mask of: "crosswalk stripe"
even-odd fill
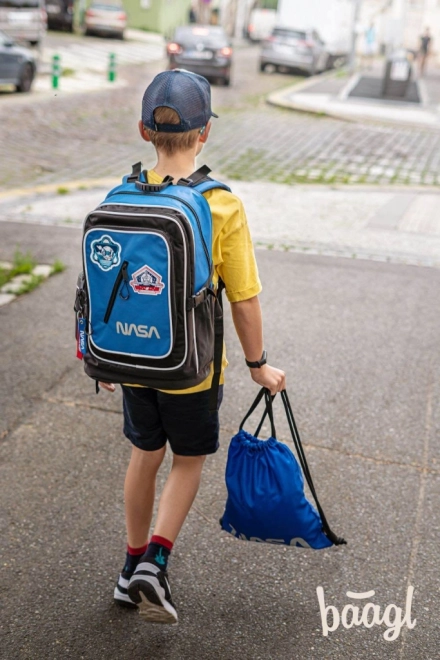
[[[140,44],[142,43],[130,44],[118,43],[112,44],[106,43],[93,45],[83,44],[71,44],[65,47],[57,49],[50,47],[45,48],[43,55],[43,63],[51,63],[53,55],[58,54],[61,59],[61,63],[62,67],[66,67],[75,68],[79,67],[91,70],[102,70],[108,66],[109,57],[110,53],[115,53],[117,64],[124,64],[144,62],[149,62],[164,58],[164,49],[162,45]]]

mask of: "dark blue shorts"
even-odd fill
[[[210,390],[186,394],[169,394],[154,389],[122,385],[123,394],[124,434],[137,448],[147,451],[153,451],[162,448],[169,441],[173,453],[185,456],[197,456],[215,453],[219,446],[219,419],[218,412],[209,414],[209,405]],[[223,386],[219,385],[218,401],[220,406],[223,395]]]

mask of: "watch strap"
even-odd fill
[[[245,358],[246,365],[250,368],[260,368],[267,363],[267,354],[266,350],[263,350],[262,358],[258,361],[249,361]]]

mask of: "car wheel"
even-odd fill
[[[275,73],[278,69],[279,68],[275,65],[270,63],[265,63],[262,68],[261,70],[265,72],[270,74]]]
[[[21,74],[20,79],[16,87],[17,92],[29,92],[31,88],[34,76],[34,72],[33,68],[31,64],[28,63],[24,65]]]

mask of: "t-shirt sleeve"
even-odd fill
[[[230,302],[240,302],[251,298],[259,294],[262,288],[260,280],[252,241],[243,204],[234,194],[224,193],[216,197],[216,203],[211,205],[214,227],[220,230],[214,234],[213,251],[214,264],[218,274],[224,282],[227,297]]]

